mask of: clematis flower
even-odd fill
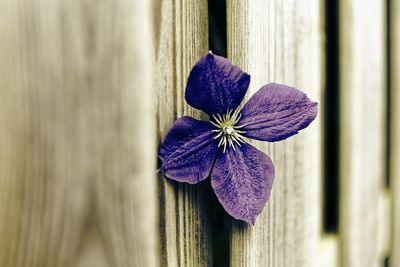
[[[167,178],[180,182],[196,184],[210,177],[212,187],[218,199],[226,211],[235,218],[254,225],[256,219],[269,199],[275,174],[274,165],[268,156],[248,143],[248,139],[252,139],[273,142],[288,138],[309,125],[316,117],[318,108],[316,103],[307,98],[306,94],[292,87],[280,84],[271,83],[261,87],[239,111],[239,107],[246,93],[250,82],[250,76],[239,68],[231,64],[229,60],[209,52],[198,61],[191,71],[188,80],[185,95],[185,99],[191,106],[208,114],[210,118],[209,122],[197,120],[191,117],[185,116],[176,120],[159,149],[160,169]]]

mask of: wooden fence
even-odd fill
[[[183,97],[187,76],[194,63],[209,50],[208,4],[206,0],[98,0],[0,0],[0,266],[233,266],[400,267],[400,0],[340,0],[332,1],[310,0],[226,0],[228,58],[253,76],[247,99],[265,83],[275,81],[296,86],[320,103],[319,117],[307,130],[287,140],[275,144],[255,143],[258,148],[270,155],[276,166],[276,177],[271,198],[254,227],[234,220],[212,207],[218,205],[207,181],[195,186],[171,182],[156,172],[157,148],[175,119],[183,115],[205,118],[204,114],[188,106]],[[337,147],[338,199],[338,229],[328,232],[324,226],[324,214],[335,211],[326,210],[326,166],[329,139],[328,107],[332,106],[332,94],[338,97],[337,130]],[[332,75],[331,59],[338,57],[337,75]],[[216,214],[227,227],[227,231],[219,233]],[[337,35],[329,33],[330,23],[337,23]]]

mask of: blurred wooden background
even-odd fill
[[[400,267],[400,0],[228,0],[224,1],[210,0],[98,0],[0,0],[0,267],[34,266],[265,266]],[[171,182],[156,173],[157,148],[175,119],[183,115],[206,119],[205,115],[188,106],[183,98],[187,76],[193,65],[219,37],[209,34],[216,25],[211,10],[217,4],[222,5],[227,57],[253,76],[247,99],[263,84],[274,81],[296,86],[320,103],[320,111],[316,121],[306,130],[292,138],[275,144],[255,144],[273,158],[277,171],[271,198],[254,227],[231,219],[222,211],[207,181],[195,187]]]

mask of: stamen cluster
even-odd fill
[[[227,144],[235,150],[235,142],[239,146],[241,146],[241,143],[246,143],[242,135],[246,131],[238,130],[246,125],[236,125],[241,118],[241,114],[237,110],[233,112],[233,110],[228,110],[227,113],[221,116],[218,114],[216,115],[212,115],[213,120],[209,121],[218,128],[211,131],[218,133],[214,138],[215,139],[221,138],[220,139],[218,146],[219,147],[223,146],[223,152],[226,153]]]

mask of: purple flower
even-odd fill
[[[208,114],[210,118],[209,122],[202,121],[186,116],[176,120],[159,149],[159,157],[161,162],[160,171],[164,172],[166,177],[181,182],[196,184],[211,176],[211,186],[224,209],[234,218],[254,224],[257,216],[262,210],[270,196],[275,172],[273,163],[268,156],[246,142],[247,138],[272,142],[283,140],[293,135],[310,124],[317,115],[317,103],[313,102],[302,92],[292,87],[273,83],[267,84],[254,94],[240,111],[238,107],[245,95],[250,82],[250,76],[239,68],[231,64],[229,60],[209,52],[199,60],[190,73],[187,84],[185,96],[186,101],[193,107],[201,110]]]

